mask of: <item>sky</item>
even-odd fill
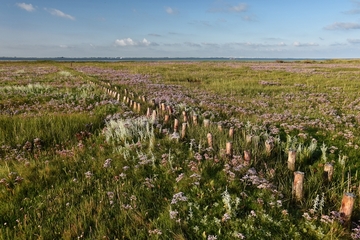
[[[22,1],[0,0],[0,57],[161,57],[217,57],[270,58],[360,58],[360,0],[249,0],[245,1],[229,0],[111,0],[29,0]]]

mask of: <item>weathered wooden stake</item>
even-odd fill
[[[146,116],[149,118],[151,115],[151,111],[149,107],[148,106]]]
[[[152,115],[152,121],[156,122],[154,121],[156,121],[157,114],[156,110],[153,110]]]
[[[295,197],[296,201],[301,201],[303,197],[303,190],[304,176],[304,172],[299,171],[295,171],[297,172],[294,172],[294,177],[293,188],[292,192],[294,197]]]
[[[218,129],[221,133],[223,129],[222,127],[222,124],[220,123],[218,123]]]
[[[232,157],[233,150],[232,147],[232,142],[228,141],[227,143],[226,141],[226,154],[227,156]]]
[[[288,155],[288,169],[292,170],[290,171],[295,171],[295,167],[296,155],[296,151],[294,150],[289,150]]]
[[[329,182],[333,181],[332,180],[333,175],[334,171],[334,168],[332,164],[330,163],[326,163],[324,166],[324,175],[323,175],[325,180]]]
[[[246,166],[250,165],[251,161],[251,152],[248,150],[244,150],[244,165],[248,165]]]
[[[178,119],[174,119],[174,132],[177,132],[179,127],[179,120]]]
[[[164,112],[166,111],[166,107],[165,103],[161,103],[161,111]]]
[[[167,113],[164,117],[164,123],[167,123],[169,120],[170,117]]]
[[[274,145],[273,142],[266,140],[265,143],[265,150],[268,155],[270,154],[272,150]]]
[[[167,106],[168,113],[170,116],[173,112],[172,107],[171,106]]]
[[[139,103],[137,103],[137,111],[140,112],[141,110],[141,104]]]
[[[208,145],[210,148],[213,148],[213,137],[211,133],[208,133],[207,135],[207,139]]]
[[[196,125],[194,126],[198,125],[198,117],[195,113],[192,118],[193,120],[193,125]]]
[[[341,218],[346,222],[344,223],[348,223],[351,217],[354,204],[355,199],[355,195],[352,193],[344,193],[342,200],[340,211],[339,210]]]
[[[252,141],[252,135],[246,135],[246,139],[244,140],[246,140],[246,144],[250,144]]]
[[[209,127],[210,125],[210,120],[208,119],[204,119],[203,121],[204,127]]]
[[[229,138],[233,139],[234,135],[234,128],[232,127],[230,127],[229,132]]]
[[[186,130],[187,124],[185,121],[183,124],[182,122],[182,127],[181,138],[184,138],[186,135]]]
[[[187,122],[188,121],[188,117],[186,111],[184,111],[182,112],[183,116],[183,122]]]

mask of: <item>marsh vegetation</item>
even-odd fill
[[[329,60],[305,62],[117,62],[113,63],[97,62],[0,62],[0,238],[6,239],[256,239],[360,239],[359,210],[360,177],[359,172],[360,99],[358,95],[360,66],[358,61]],[[300,194],[294,178],[300,171],[303,181]],[[343,200],[346,196],[353,205],[345,209]],[[291,154],[295,161],[293,165],[289,164]]]

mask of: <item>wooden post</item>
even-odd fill
[[[182,127],[181,138],[184,138],[186,135],[186,130],[187,124],[185,121],[183,124],[182,122]]]
[[[229,138],[233,139],[234,135],[234,128],[232,127],[230,127],[229,132]]]
[[[164,123],[167,123],[169,120],[170,117],[167,113],[164,117]]]
[[[174,132],[177,132],[178,130],[179,124],[179,120],[178,119],[174,119]]]
[[[173,112],[173,111],[171,107],[172,106],[167,106],[168,113],[170,116]]]
[[[324,180],[329,181],[327,182],[331,182],[332,180],[333,175],[334,171],[334,168],[332,164],[330,163],[326,163],[324,166],[324,173],[323,171]]]
[[[210,120],[208,119],[204,119],[203,121],[204,127],[209,127],[210,125]]]
[[[141,110],[141,104],[139,103],[137,103],[137,111],[140,112]]]
[[[188,119],[186,111],[184,111],[182,112],[183,116],[183,122],[187,122],[188,120]]]
[[[248,150],[244,150],[244,165],[248,166],[249,164],[250,166],[251,160],[251,152]]]
[[[292,170],[290,171],[295,171],[295,165],[296,155],[296,151],[294,150],[289,150],[288,155],[288,169]]]
[[[296,201],[301,201],[303,197],[303,190],[304,176],[304,172],[297,171],[295,172],[294,173],[294,177],[293,188],[292,192],[294,197],[295,197]]]
[[[165,112],[166,108],[165,103],[161,103],[161,111],[164,112]]]
[[[218,123],[218,129],[221,133],[223,129],[222,127],[222,124],[220,123]]]
[[[232,142],[228,141],[227,143],[226,141],[226,154],[228,157],[232,157],[233,150],[232,147]]]
[[[252,140],[252,135],[246,135],[246,144],[251,144]]]
[[[273,148],[273,144],[274,146],[273,142],[266,140],[265,143],[265,150],[268,155],[270,155],[271,152]]]
[[[213,148],[213,137],[211,133],[208,133],[207,135],[207,139],[208,145],[210,148]]]
[[[152,119],[155,123],[157,115],[157,114],[156,110],[153,110],[152,115]]]
[[[151,113],[151,111],[149,107],[148,106],[146,116],[149,118],[151,115],[150,111]]]
[[[355,199],[355,195],[352,193],[344,193],[342,200],[340,211],[339,210],[341,218],[343,219],[346,224],[348,223],[351,217],[354,204]]]
[[[193,125],[196,125],[194,126],[198,125],[198,117],[195,113],[192,118],[193,120]]]

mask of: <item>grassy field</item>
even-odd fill
[[[227,61],[201,62],[0,62],[0,239],[266,239],[360,239],[360,185],[358,173],[360,106],[358,91],[360,87],[360,60],[328,60],[323,61],[265,62],[249,62]],[[288,162],[295,158],[295,164]]]

